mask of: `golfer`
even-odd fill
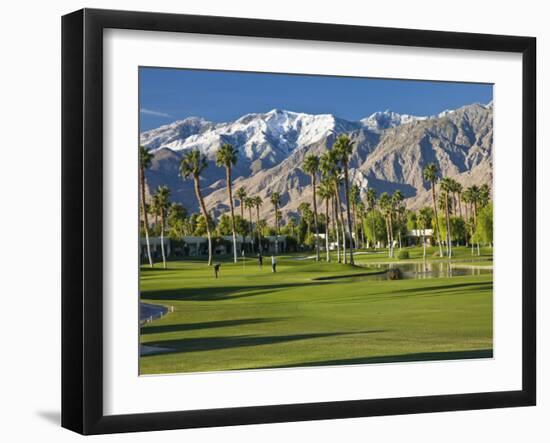
[[[274,273],[276,273],[276,266],[277,264],[275,256],[272,255],[271,257],[272,271]]]
[[[216,263],[214,266],[214,268],[215,278],[217,279],[218,277],[221,264],[220,263]]]
[[[261,269],[263,265],[263,258],[261,252],[259,252],[257,256],[258,264],[258,265]]]

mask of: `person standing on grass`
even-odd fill
[[[218,277],[221,264],[220,263],[216,263],[214,266],[214,268],[215,278],[217,279]]]
[[[271,258],[272,268],[272,272],[275,273],[276,273],[276,266],[277,264],[276,259],[274,255],[272,255]]]
[[[259,252],[257,256],[258,258],[258,265],[260,268],[260,270],[263,266],[263,258],[261,252]]]

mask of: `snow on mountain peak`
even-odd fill
[[[400,114],[392,111],[388,110],[376,112],[361,120],[362,125],[369,129],[374,130],[381,130],[390,128],[415,121],[424,120],[428,118],[424,116],[415,116],[407,114]]]

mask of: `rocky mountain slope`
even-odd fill
[[[429,184],[423,181],[422,170],[428,163],[435,162],[443,175],[453,177],[465,186],[492,182],[493,110],[492,103],[487,105],[473,104],[454,110],[448,110],[436,116],[424,117],[397,114],[390,111],[378,112],[358,122],[343,120],[329,114],[313,115],[280,110],[259,114],[248,114],[233,122],[215,123],[193,117],[141,133],[141,143],[154,153],[153,164],[147,172],[147,180],[150,190],[164,183],[172,189],[172,199],[180,202],[191,211],[198,210],[191,181],[180,179],[178,170],[180,158],[188,149],[199,149],[208,158],[208,166],[200,183],[208,208],[219,214],[228,209],[224,171],[215,165],[215,153],[222,143],[232,143],[239,151],[239,158],[233,174],[235,190],[242,185],[250,195],[259,195],[266,200],[260,214],[271,221],[273,213],[269,197],[275,190],[281,194],[283,217],[294,214],[301,201],[311,201],[311,187],[309,178],[300,169],[303,158],[309,153],[321,154],[325,149],[331,148],[337,135],[346,132],[355,143],[355,151],[350,161],[351,179],[359,185],[364,193],[370,185],[379,193],[399,189],[405,194],[407,207],[417,208],[429,203]]]

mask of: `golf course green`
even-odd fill
[[[490,272],[439,278],[388,280],[363,278],[359,275],[383,272],[388,262],[401,262],[382,253],[356,254],[356,266],[338,264],[334,254],[331,263],[318,262],[304,254],[277,256],[277,273],[271,273],[270,258],[265,256],[263,269],[259,267],[253,256],[234,264],[232,260],[215,259],[221,265],[218,279],[214,278],[213,267],[206,266],[205,259],[168,261],[167,268],[142,266],[140,280],[141,302],[169,307],[167,315],[142,325],[140,337],[142,352],[140,359],[140,374],[148,374],[375,363],[492,357],[493,337],[493,276]],[[456,246],[451,264],[455,267],[475,268],[477,264],[486,268],[492,265],[492,251],[483,248],[480,256],[472,256],[469,248]],[[410,258],[401,263],[413,263],[422,260],[422,248],[407,248]],[[434,248],[429,248],[426,255],[430,261],[440,261]]]

